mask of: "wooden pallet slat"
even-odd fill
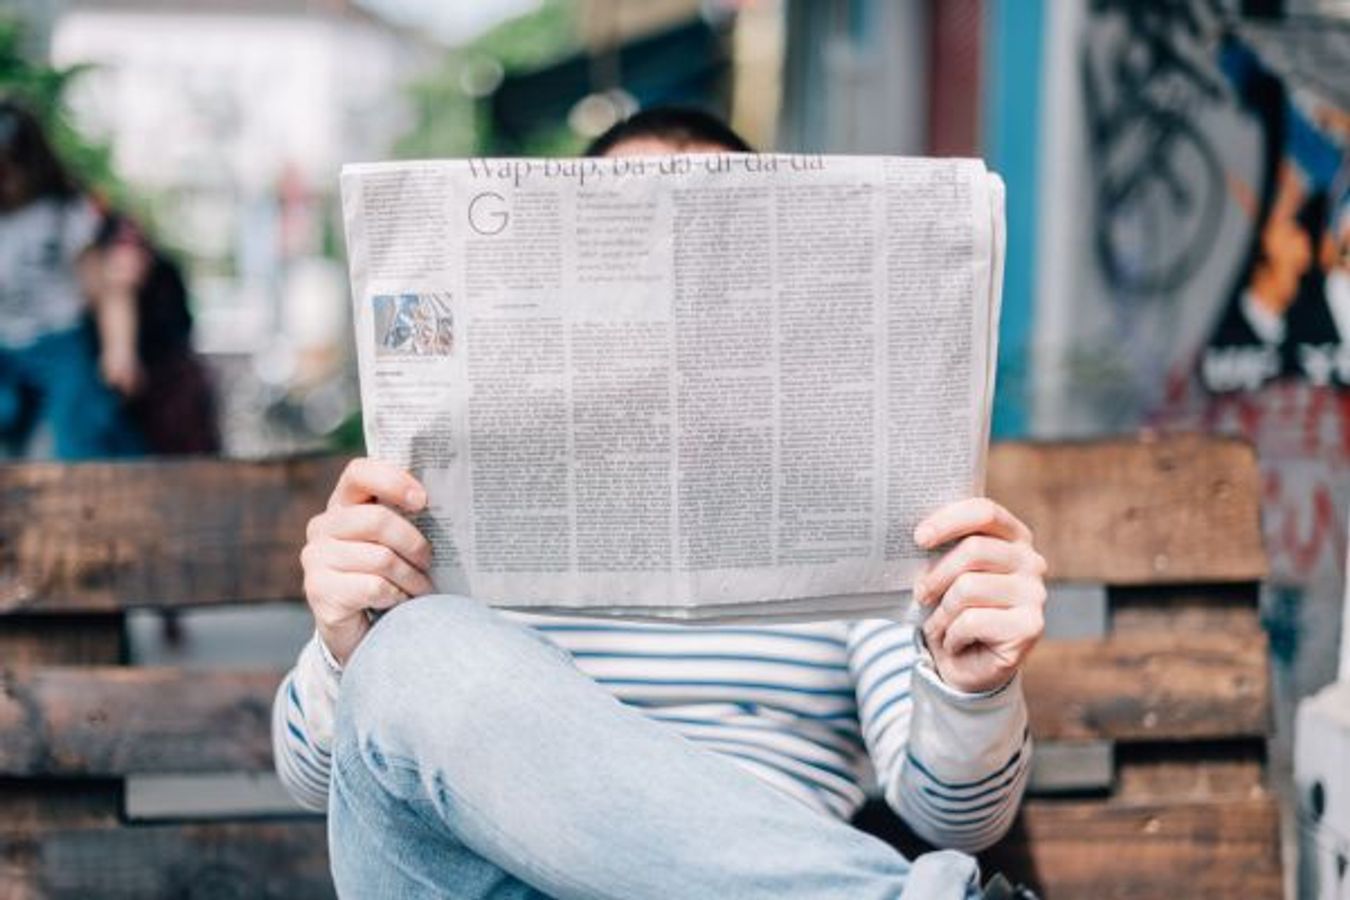
[[[1103,639],[1049,641],[1037,648],[1022,673],[1031,714],[1034,736],[1064,740],[1186,740],[1264,735],[1269,729],[1270,704],[1265,644],[1243,635],[1173,632],[1143,632],[1116,635]]]
[[[273,672],[212,671],[137,667],[46,667],[0,672],[0,775],[68,775],[103,776],[164,772],[266,771],[272,768],[270,731],[271,703],[281,676]]]
[[[1112,798],[1118,801],[1141,802],[1195,802],[1260,798],[1270,794],[1265,779],[1266,746],[1264,738],[1238,741],[1138,744],[1118,748],[1116,788]]]
[[[297,560],[307,520],[322,509],[345,460],[326,457],[258,463],[215,460],[195,460],[67,465],[39,463],[0,467],[0,612],[63,613],[86,611],[106,612],[141,606],[174,607],[222,603],[296,599],[300,594],[300,572]]]
[[[990,451],[987,492],[1025,520],[1036,533],[1038,547],[1049,562],[1052,578],[1102,582],[1117,585],[1196,582],[1260,581],[1267,571],[1259,524],[1260,479],[1251,447],[1241,442],[1186,435],[1154,441],[1118,440],[1063,444],[995,444]]]
[[[297,599],[299,592],[298,556],[307,519],[321,509],[345,459],[328,458],[254,463],[211,461],[0,467],[0,900],[46,897],[331,896],[322,822],[310,819],[127,822],[125,776],[248,778],[271,769],[270,708],[280,673],[123,667],[122,611]],[[1024,674],[1034,733],[1043,746],[1062,741],[1040,762],[1056,766],[1052,785],[1076,796],[1027,801],[1011,836],[981,861],[1040,887],[1047,898],[1277,897],[1281,885],[1277,815],[1263,777],[1270,708],[1265,641],[1256,618],[1256,583],[1266,572],[1258,521],[1259,479],[1251,449],[1235,441],[1183,437],[1048,445],[997,445],[989,458],[989,492],[1031,523],[1055,578],[1090,586],[1056,593],[1072,604],[1094,596],[1092,628],[1060,629],[1036,651]]]
[[[325,823],[313,819],[290,822],[143,825],[103,828],[40,828],[24,836],[0,834],[0,872],[5,890],[0,897],[65,898],[97,897],[101,900],[146,900],[150,898],[217,897],[281,900],[330,897],[334,894],[327,863]]]
[[[178,606],[295,598],[299,588],[296,560],[306,520],[321,509],[345,459],[313,458],[264,463],[209,460],[64,466],[49,463],[0,467],[0,611],[107,611],[136,606]],[[991,452],[987,488],[1032,525],[1055,578],[1123,584],[1258,580],[1266,571],[1257,518],[1258,476],[1250,448],[1237,442],[1186,437],[1153,442],[1121,441],[1059,445],[999,444]]]
[[[980,858],[985,868],[1000,870],[1043,890],[1048,900],[1141,900],[1145,898],[1216,898],[1237,897],[1275,900],[1283,894],[1279,841],[1278,809],[1272,797],[1213,802],[1101,803],[1072,801],[1027,801],[1009,838]]]
[[[0,694],[0,774],[126,774],[148,772],[256,771],[270,768],[270,707],[280,673],[110,667],[41,667],[5,671]],[[1262,736],[1268,728],[1269,708],[1265,648],[1239,634],[1135,633],[1103,639],[1051,641],[1037,649],[1023,675],[1037,739],[1068,740],[1187,740]]]

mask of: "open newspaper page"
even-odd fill
[[[408,467],[427,485],[431,505],[417,523],[434,543],[436,586],[506,608],[707,621],[829,618],[901,614],[924,554],[911,540],[914,526],[934,508],[983,489],[1004,247],[1002,183],[977,161],[868,157],[712,154],[669,157],[461,160],[348,166],[342,177],[366,438],[370,454]]]

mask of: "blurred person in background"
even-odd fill
[[[383,461],[359,459],[345,469],[324,512],[310,521],[301,560],[316,631],[275,697],[273,733],[277,771],[294,798],[309,808],[328,811],[330,858],[338,893],[345,897],[563,897],[971,900],[1031,896],[997,876],[982,890],[973,854],[1003,837],[1014,819],[1030,772],[1031,744],[1019,670],[1043,631],[1044,564],[1024,523],[985,497],[959,501],[935,511],[914,534],[935,560],[914,586],[914,602],[929,611],[922,627],[891,620],[693,627],[500,612],[465,596],[432,596],[430,543],[413,522],[427,504],[426,490],[411,474]],[[723,123],[701,112],[660,108],[637,114],[598,138],[589,154],[611,156],[749,151],[749,146]],[[911,860],[849,823],[875,781],[893,810],[938,851]]]
[[[135,352],[140,378],[127,397],[126,409],[148,452],[159,455],[195,455],[219,453],[221,446],[215,389],[206,367],[191,345],[192,321],[185,280],[176,262],[155,246],[143,229],[121,213],[111,212],[104,216],[94,243],[112,274],[109,281],[133,288],[135,309]],[[94,328],[101,355],[104,329]]]
[[[12,455],[32,453],[31,441],[39,425],[49,431],[53,457],[64,461],[135,455],[145,446],[125,410],[124,399],[139,389],[145,375],[136,353],[137,312],[136,289],[145,267],[141,255],[127,248],[98,249],[96,242],[102,218],[95,204],[86,196],[61,164],[35,116],[15,102],[0,99],[0,436]],[[99,341],[97,353],[87,323],[91,319]]]

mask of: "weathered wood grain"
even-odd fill
[[[62,775],[107,776],[138,773],[262,771],[271,769],[270,708],[280,674],[271,672],[194,671],[171,668],[110,667],[46,667],[0,671],[0,775]]]
[[[132,606],[171,606],[294,598],[299,592],[296,558],[307,519],[321,509],[344,459],[313,458],[252,463],[210,460],[83,465],[27,464],[0,467],[0,611],[112,610]],[[1256,580],[1266,572],[1257,521],[1259,483],[1250,447],[1233,441],[1185,437],[1158,440],[1045,445],[1003,443],[992,448],[988,491],[1030,521],[1056,578],[1125,584]]]
[[[1266,644],[1260,635],[1177,632],[1133,632],[1096,640],[1049,641],[1037,648],[1022,672],[1030,709],[1032,731],[1037,737],[1064,740],[1110,739],[1120,741],[1193,740],[1264,735],[1271,727]]]
[[[1260,482],[1253,451],[1241,442],[1194,436],[1148,440],[1119,440],[1072,444],[1003,443],[992,447],[988,469],[987,492],[1031,524],[1054,578],[1122,584],[1251,581],[1262,579],[1267,570],[1259,527]]]
[[[979,857],[984,874],[1001,871],[1015,881],[1034,886],[1045,900],[1224,900],[1235,897],[1275,900],[1281,896],[1282,886],[1277,809],[1273,798],[1263,795],[1250,798],[1171,802],[1134,802],[1118,799],[1084,800],[1027,800],[1008,836]],[[875,801],[867,805],[853,823],[911,856],[933,849],[881,804]]]
[[[1117,747],[1116,761],[1117,765],[1115,799],[1119,801],[1148,802],[1195,802],[1254,799],[1267,796],[1270,791],[1265,778],[1266,749],[1263,737],[1237,741],[1122,745]]]
[[[300,571],[297,558],[307,520],[322,509],[344,461],[334,457],[255,462],[196,460],[68,465],[40,463],[0,466],[0,612],[110,611],[135,606],[186,606],[241,601],[294,599],[300,595]]]
[[[1009,838],[980,858],[985,871],[1000,870],[1039,889],[1046,900],[1203,900],[1238,897],[1277,900],[1283,892],[1276,803],[1271,797],[1202,803],[1138,803],[1071,801],[1034,801],[1026,804]]]
[[[1038,887],[1048,900],[1082,898],[1117,900],[1161,900],[1173,898],[1278,898],[1281,887],[1276,811],[1270,798],[1212,803],[1029,802],[1009,838],[981,858],[986,871],[1000,870]],[[189,896],[272,898],[331,897],[321,821],[109,827],[103,828],[52,827],[19,834],[0,832],[0,873],[4,878],[0,898],[175,898]]]
[[[122,668],[121,609],[294,599],[299,595],[298,553],[307,519],[321,509],[344,460],[331,458],[252,463],[211,461],[73,466],[37,464],[0,467],[0,900],[57,897],[331,897],[322,824],[316,821],[121,825],[121,774],[255,772],[271,769],[270,708],[279,673]],[[1259,483],[1251,450],[1240,443],[1194,438],[1047,446],[1011,443],[993,448],[989,491],[1032,523],[1055,578],[1111,584],[1111,633],[1104,638],[1046,641],[1025,671],[1034,732],[1041,740],[1116,741],[1114,790],[1108,799],[1030,800],[1012,834],[983,861],[1039,886],[1047,898],[1277,897],[1281,886],[1275,805],[1264,785],[1260,739],[1269,731],[1267,657],[1250,584],[1266,572],[1257,522]]]
[[[0,900],[84,900],[95,896],[101,900],[180,900],[186,898],[247,898],[251,900],[307,900],[334,896],[328,869],[324,822],[311,819],[302,821],[41,829],[23,836],[0,833]]]
[[[280,674],[121,667],[41,667],[4,670],[0,677],[0,775],[112,775],[138,773],[253,771],[270,769],[269,709]],[[1269,705],[1264,644],[1240,634],[1132,633],[1096,640],[1051,641],[1039,648],[1024,672],[1034,734],[1040,739],[1141,741],[1190,740],[1260,736],[1268,729]]]
[[[42,835],[53,829],[66,828],[108,828],[117,826],[122,794],[120,781],[87,779],[27,781],[0,778],[0,900],[42,900],[46,896],[30,876],[34,865],[41,853]]]

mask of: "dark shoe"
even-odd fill
[[[982,896],[984,900],[1038,900],[1037,894],[1024,886],[1014,886],[1001,874],[996,874],[989,879],[984,887]]]

